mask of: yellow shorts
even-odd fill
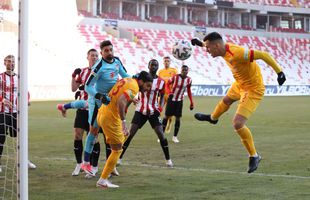
[[[101,127],[104,133],[106,139],[106,143],[111,144],[123,144],[125,140],[125,137],[122,131],[122,124],[121,119],[116,119],[113,117],[111,117],[110,113],[105,110],[105,109],[101,107],[98,112],[97,119],[97,120],[99,127]]]
[[[239,103],[236,113],[241,115],[248,119],[255,111],[263,98],[265,90],[265,88],[263,85],[262,87],[245,89],[241,88],[236,82],[234,82],[228,91],[227,94],[228,97],[234,100],[240,100]]]

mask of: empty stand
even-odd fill
[[[182,39],[191,39],[193,36],[191,32],[166,30],[148,29],[134,28],[136,29],[129,29],[136,37],[136,41],[132,42],[125,39],[113,37],[105,32],[98,26],[82,26],[79,26],[80,33],[85,37],[85,42],[93,44],[95,48],[99,48],[99,42],[105,39],[110,39],[114,45],[115,49],[115,54],[119,56],[130,73],[135,73],[141,70],[147,70],[147,63],[151,58],[155,58],[162,62],[162,57],[168,55],[172,57],[173,65],[179,69],[183,63],[190,67],[190,76],[192,76],[194,84],[229,84],[234,80],[230,71],[225,62],[222,58],[213,58],[202,48],[194,47],[192,56],[187,60],[183,62],[174,59],[171,54],[171,48],[175,41]],[[310,39],[280,38],[271,38],[252,36],[228,35],[224,35],[224,39],[228,42],[238,44],[247,48],[251,48],[269,52],[283,68],[287,75],[287,84],[310,84]],[[266,84],[277,85],[277,76],[271,67],[267,66],[263,61],[256,61],[260,64],[264,79]]]

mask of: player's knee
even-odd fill
[[[237,130],[241,128],[245,125],[244,122],[243,122],[239,120],[233,120],[233,126],[235,130]]]
[[[227,96],[225,96],[222,100],[224,104],[225,104],[229,106],[235,101],[231,99]]]

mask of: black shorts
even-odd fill
[[[183,101],[173,101],[170,99],[169,98],[166,106],[166,108],[165,115],[167,116],[171,116],[182,117]]]
[[[12,137],[16,137],[17,135],[17,113],[0,113],[0,134],[4,134],[8,135],[8,134]]]
[[[74,123],[74,128],[80,128],[87,131],[87,132],[89,131],[88,114],[88,110],[83,110],[79,109],[76,111],[76,115]]]
[[[153,129],[157,126],[158,126],[162,125],[160,117],[160,113],[157,111],[155,111],[153,115],[149,115],[149,116],[143,114],[137,111],[136,110],[133,118],[131,122],[131,123],[136,124],[138,125],[139,129],[145,124],[147,120],[148,120]]]

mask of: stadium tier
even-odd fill
[[[310,2],[307,0],[225,0],[228,1],[236,3],[257,4],[261,5],[276,6],[295,7],[302,7],[309,8],[310,6]]]
[[[171,56],[171,47],[175,41],[182,39],[191,39],[193,36],[191,32],[166,30],[148,29],[136,28],[127,30],[133,33],[136,38],[134,43],[122,38],[116,38],[102,30],[100,26],[95,26],[81,25],[79,28],[80,32],[84,37],[86,42],[93,44],[97,49],[101,40],[109,39],[114,43],[116,55],[120,56],[125,65],[131,73],[135,73],[142,69],[146,69],[148,60],[152,58],[157,58],[161,62],[163,56],[167,55]],[[286,72],[288,80],[287,84],[297,85],[304,84],[310,84],[310,61],[310,39],[282,38],[272,38],[252,36],[228,35],[224,35],[226,41],[238,44],[247,47],[270,52],[283,68]],[[201,48],[194,47],[192,57],[183,62],[190,67],[190,74],[193,78],[195,84],[228,84],[232,82],[233,78],[229,69],[223,60],[219,58],[214,59]],[[277,77],[271,67],[267,66],[262,60],[257,62],[262,65],[261,70],[264,76],[265,83],[269,85],[277,85]],[[178,69],[183,63],[179,61],[173,58],[173,63]]]

